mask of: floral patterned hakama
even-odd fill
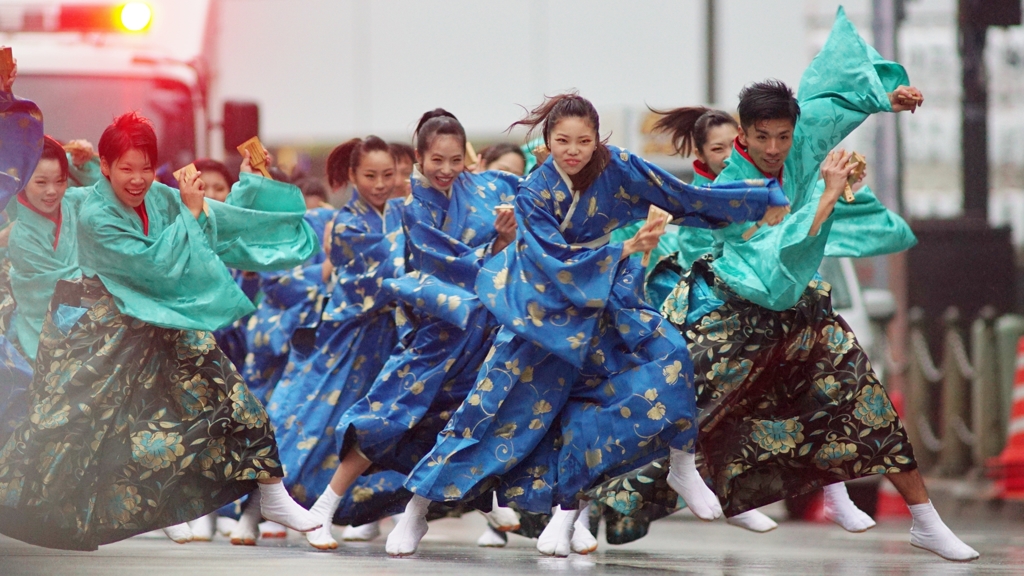
[[[273,435],[267,415],[208,332],[159,328],[119,313],[110,294],[94,278],[72,283],[60,281],[41,339],[37,366],[48,368],[38,373],[29,391],[31,411],[26,421],[0,451],[0,531],[24,541],[47,547],[88,550],[150,530],[198,518],[256,489],[256,480],[282,476]]]
[[[693,361],[700,419],[697,449],[700,466],[719,498],[728,517],[832,483],[872,475],[913,470],[917,467],[907,435],[884,389],[875,376],[867,356],[842,318],[831,308],[830,285],[819,279],[812,281],[795,307],[778,313],[734,297],[726,298],[718,308],[687,322],[685,301],[696,281],[728,297],[728,288],[714,277],[705,260],[698,260],[691,272],[664,304],[667,317],[687,336]],[[667,461],[661,460],[619,477],[592,491],[590,495],[616,512],[649,521],[676,511],[677,495],[666,486]],[[605,514],[611,526],[618,524],[617,514]]]

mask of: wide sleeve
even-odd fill
[[[801,115],[794,132],[794,139],[786,169],[790,171],[785,177],[794,179],[797,198],[792,198],[794,209],[801,207],[811,195],[819,168],[828,153],[850,134],[871,114],[892,111],[888,94],[900,86],[910,84],[905,68],[897,63],[886,60],[860,36],[853,24],[847,19],[844,9],[839,7],[834,25],[824,46],[805,71],[801,79],[798,92]]]
[[[582,366],[588,352],[590,336],[596,328],[597,322],[611,295],[620,264],[623,248],[621,243],[608,244],[595,249],[573,246],[562,235],[550,199],[522,187],[516,199],[519,230],[517,241],[487,262],[477,278],[476,288],[485,305],[504,326],[524,338],[552,352],[576,366]]]
[[[171,220],[158,234],[146,236],[113,205],[98,203],[84,207],[79,226],[79,258],[84,275],[97,275],[113,296],[116,305],[122,313],[157,326],[180,329],[215,330],[223,327],[253,311],[253,307],[211,247],[210,237],[191,214],[183,209],[170,216]]]
[[[397,278],[385,280],[384,285],[398,298],[418,310],[462,328],[467,327],[470,314],[481,306],[473,287],[482,265],[490,256],[490,242],[472,246],[461,240],[445,233],[430,215],[430,211],[415,200],[406,206],[402,214],[403,226],[406,237],[405,245],[407,249],[407,273]],[[483,236],[473,236],[479,240]]]
[[[834,220],[825,249],[825,255],[833,257],[868,257],[894,253],[909,249],[918,242],[907,222],[901,217],[883,205],[866,185],[855,193],[854,202],[848,203],[841,200],[836,203],[832,219]]]
[[[329,257],[334,267],[333,285],[329,306],[324,314],[327,321],[345,321],[376,312],[394,304],[396,295],[384,285],[384,281],[400,275],[404,272],[404,237],[400,229],[387,234],[366,232],[344,222],[336,222],[332,231]]]
[[[675,219],[671,222],[683,226],[705,228],[717,228],[736,222],[760,220],[769,206],[787,206],[789,202],[775,180],[740,181],[696,186],[686,184],[670,173],[634,154],[621,150],[611,158],[622,174],[620,193],[639,199],[635,203],[645,213],[651,203],[671,213]]]
[[[207,200],[211,213],[204,216],[211,220],[216,230],[215,252],[226,266],[242,270],[261,271],[285,270],[304,263],[320,250],[320,240],[304,218],[306,208],[299,189],[292,185],[243,172],[224,203]]]

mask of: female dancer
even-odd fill
[[[40,333],[54,288],[59,280],[73,280],[80,276],[77,249],[77,225],[79,209],[88,189],[68,187],[69,161],[65,151],[55,139],[45,136],[43,142],[42,155],[24,188],[16,197],[17,225],[13,227],[9,240],[10,268],[3,273],[9,275],[9,293],[0,298],[5,311],[0,312],[9,328],[0,331],[5,341],[0,356],[4,358],[0,372],[5,389],[0,402],[0,442],[6,441],[6,434],[13,430],[21,420],[27,417],[27,388],[32,376],[31,366],[35,359]]]
[[[681,493],[698,516],[710,520],[721,514],[714,496],[698,477],[691,453],[695,435],[690,363],[683,339],[666,328],[661,317],[641,299],[642,270],[627,256],[656,246],[659,222],[645,224],[634,238],[622,244],[607,244],[611,230],[646,215],[651,204],[667,209],[681,224],[709,226],[763,217],[771,201],[786,206],[781,190],[744,185],[726,189],[693,188],[628,152],[599,142],[599,116],[591,103],[574,93],[551,98],[520,123],[532,128],[541,125],[551,157],[522,184],[514,201],[522,227],[518,242],[486,264],[475,284],[480,298],[503,324],[495,345],[480,373],[478,384],[445,429],[432,452],[417,465],[405,485],[415,494],[388,542],[389,555],[411,555],[426,531],[425,513],[428,502],[470,498],[500,476],[499,499],[512,501],[529,512],[547,512],[553,504],[561,506],[537,545],[544,554],[568,555],[581,491],[607,472],[670,446],[685,456],[672,469]],[[786,210],[778,207],[767,218],[779,220]]]
[[[293,347],[287,366],[267,410],[276,431],[282,465],[290,472],[285,484],[299,503],[313,505],[316,496],[326,489],[338,462],[338,448],[332,435],[344,412],[363,396],[380,371],[397,342],[395,296],[383,286],[383,280],[396,277],[404,271],[404,242],[398,205],[388,201],[396,182],[396,162],[386,142],[373,135],[364,140],[354,139],[338,147],[349,160],[348,179],[356,189],[350,201],[336,215],[324,241],[330,258],[325,264],[330,295],[311,347]],[[360,502],[369,501],[373,492],[391,492],[401,486],[402,474],[386,473],[372,476],[373,482],[360,484]],[[338,546],[329,533],[332,517],[324,517],[324,539],[310,538],[318,548]],[[365,531],[376,529],[375,522]],[[370,533],[360,539],[372,539]],[[249,528],[255,534],[255,524]]]
[[[301,262],[317,249],[319,243],[302,220],[304,205],[295,188],[247,174],[231,196],[234,206],[205,200],[198,175],[186,179],[179,192],[154,182],[157,137],[148,121],[131,112],[118,118],[105,130],[98,146],[104,178],[86,196],[79,217],[79,261],[84,279],[58,283],[40,339],[36,371],[30,390],[30,416],[0,450],[0,532],[40,546],[88,550],[156,528],[177,525],[201,516],[259,487],[254,494],[267,517],[304,532],[320,526],[317,520],[289,498],[280,481],[282,474],[266,414],[208,333],[253,309],[223,264],[257,270]]]
[[[701,186],[711,183],[723,169],[732,149],[732,143],[738,133],[738,122],[726,112],[702,107],[687,107],[660,113],[661,117],[655,125],[655,130],[670,133],[674,148],[681,157],[688,157],[692,151],[696,158],[693,162],[694,175],[691,185]],[[687,228],[684,235],[690,241],[681,241],[673,226],[662,237],[657,247],[652,251],[647,270],[649,274],[664,256],[678,252],[679,264],[685,268],[702,255],[713,242],[711,230],[701,228]],[[643,223],[637,222],[612,233],[612,242],[622,242],[632,237]],[[652,291],[648,285],[647,294],[655,308],[659,308],[665,295]]]
[[[405,201],[402,217],[406,248],[406,277],[384,282],[399,298],[412,307],[418,322],[406,345],[390,357],[366,395],[344,413],[335,432],[342,460],[329,484],[311,510],[320,518],[332,518],[340,500],[360,475],[371,469],[392,469],[406,474],[433,445],[437,435],[476,382],[476,374],[490,346],[497,323],[471,289],[481,266],[515,240],[516,222],[510,210],[495,210],[513,199],[518,178],[497,171],[473,175],[464,170],[465,131],[454,115],[440,108],[424,114],[414,132],[418,170],[414,172],[412,194]],[[330,534],[323,527],[306,537],[316,547],[330,546]]]

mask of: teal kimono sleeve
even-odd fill
[[[101,183],[83,208],[79,226],[79,258],[83,276],[98,276],[113,296],[118,310],[129,316],[160,327],[214,331],[252,312],[254,308],[211,247],[215,230],[205,230],[181,204],[176,191],[155,184],[145,198],[150,217],[149,235],[145,234],[137,217],[115,199],[107,184]]]
[[[292,185],[243,172],[224,203],[208,200],[209,212],[206,216],[211,222],[205,224],[217,232],[212,246],[223,263],[232,268],[250,271],[272,271],[290,269],[304,263],[320,250],[320,239],[304,218],[306,207],[300,190]]]
[[[852,203],[847,203],[841,200],[834,206],[833,223],[825,249],[825,255],[832,257],[868,257],[896,253],[912,247],[918,242],[910,227],[904,219],[884,206],[867,186],[858,190]],[[823,188],[824,182],[820,181],[818,186]]]
[[[909,79],[903,66],[885,59],[861,37],[840,6],[831,33],[822,49],[802,75],[798,93],[801,115],[794,132],[793,146],[785,164],[786,178],[793,178],[795,198],[791,198],[794,209],[803,206],[811,195],[820,165],[828,153],[873,113],[892,111],[888,94],[900,86],[909,84]]]

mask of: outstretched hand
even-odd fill
[[[917,88],[906,86],[901,86],[889,94],[889,98],[893,112],[898,112],[909,111],[913,114],[919,106],[923,106],[924,98],[922,92]]]

